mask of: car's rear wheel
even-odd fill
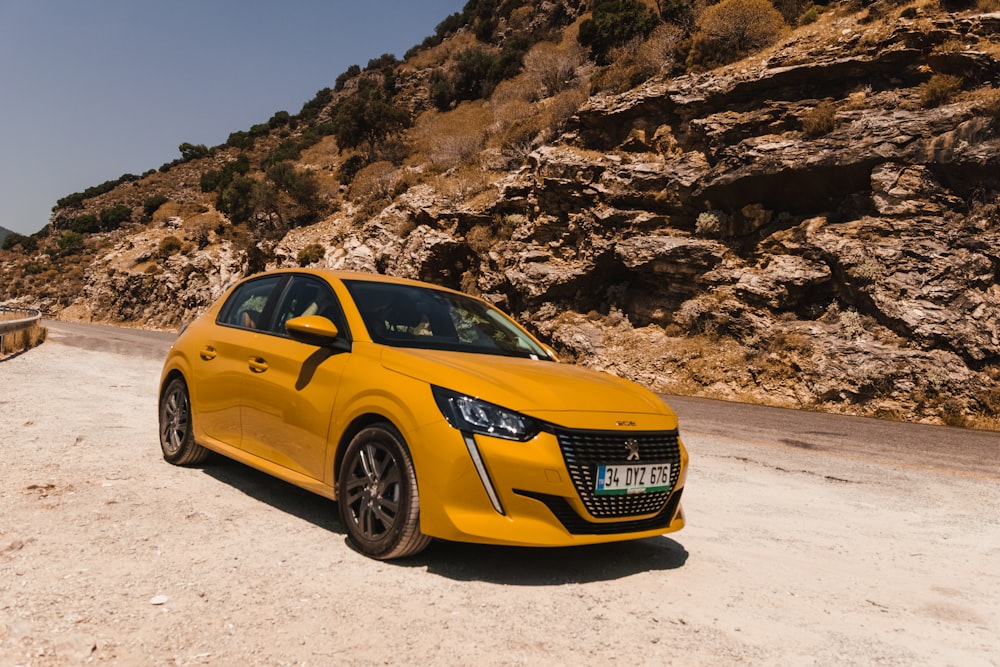
[[[207,457],[210,451],[194,443],[192,424],[192,414],[188,389],[183,379],[175,376],[167,385],[161,396],[159,410],[159,430],[161,449],[165,460],[176,465],[193,465],[203,462]]]
[[[363,429],[349,442],[339,473],[337,497],[340,515],[352,546],[364,554],[379,559],[399,558],[413,555],[423,550],[431,540],[419,531],[419,498],[416,475],[410,454],[400,433],[389,424],[378,424]]]

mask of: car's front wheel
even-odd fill
[[[419,531],[419,496],[415,471],[409,452],[401,435],[392,425],[385,423],[368,427],[359,432],[348,445],[339,472],[337,499],[341,518],[352,546],[366,555],[380,559],[398,558],[413,555],[423,550],[431,540]]]
[[[161,448],[165,460],[176,465],[194,465],[203,462],[209,454],[209,450],[196,444],[193,436],[191,404],[186,384],[181,377],[173,377],[161,395],[159,410],[159,432]]]

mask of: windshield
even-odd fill
[[[363,319],[369,333],[375,342],[391,346],[503,355],[549,360],[548,355],[539,345],[498,310],[480,301],[462,295],[416,286],[354,280],[344,280],[345,284]]]

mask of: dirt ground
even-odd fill
[[[681,430],[693,457],[684,499],[689,525],[668,537],[578,549],[541,550],[488,547],[437,542],[414,559],[385,563],[368,560],[347,547],[334,504],[217,457],[201,468],[177,468],[162,462],[156,436],[156,390],[160,361],[74,348],[53,341],[0,363],[0,665],[328,665],[348,661],[353,665],[601,665],[613,662],[640,665],[1000,665],[1000,478],[987,474],[959,474],[798,449],[769,442],[744,442]]]

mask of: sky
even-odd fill
[[[446,16],[462,9],[465,0],[138,0],[0,0],[0,226],[24,234],[34,233],[48,223],[55,200],[128,173],[139,174],[180,157],[178,146],[185,142],[212,146],[224,143],[232,131],[245,130],[282,110],[295,114],[323,87],[333,87],[337,76],[354,63],[364,68],[370,60],[388,52],[401,59],[408,49],[424,40]]]

